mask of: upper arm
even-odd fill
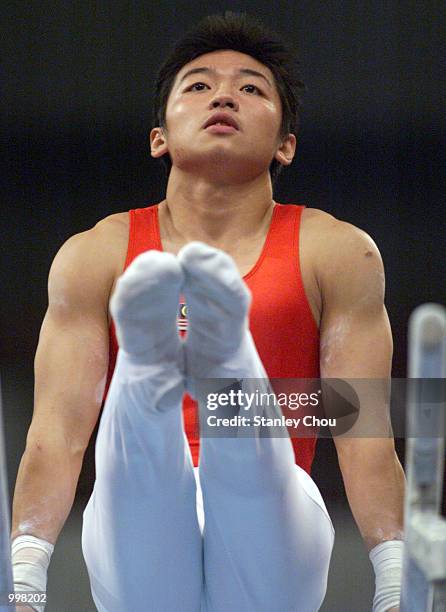
[[[320,331],[320,369],[322,378],[339,378],[349,381],[359,399],[359,415],[356,428],[349,433],[362,438],[379,438],[383,441],[388,431],[388,398],[393,346],[390,326],[384,303],[385,282],[383,264],[380,254],[375,244],[367,234],[349,224],[334,220],[326,238],[319,276],[323,304]],[[334,437],[337,449],[348,447],[348,437]]]
[[[360,230],[348,224],[337,221],[333,225],[332,235],[327,241],[326,251],[321,261],[319,276],[322,295],[322,312],[320,332],[320,365],[322,377],[345,378],[384,378],[390,375],[393,345],[390,326],[384,303],[385,282],[383,263],[377,247],[370,237]]]
[[[74,452],[82,452],[86,446],[99,415],[108,366],[108,300],[114,277],[114,266],[104,251],[104,229],[97,226],[91,230],[73,236],[62,247],[55,258],[50,271],[48,285],[48,307],[41,329],[35,360],[35,397],[33,418],[27,442],[38,443],[55,435],[59,441],[62,437]]]

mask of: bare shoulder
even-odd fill
[[[73,265],[78,260],[79,264],[84,263],[90,258],[93,268],[103,267],[110,269],[119,263],[125,256],[127,248],[128,238],[128,213],[118,213],[108,216],[97,222],[95,226],[85,231],[72,235],[62,246],[56,256],[55,262],[61,259],[70,260]]]
[[[302,230],[303,238],[311,254],[312,268],[322,293],[326,294],[340,290],[344,291],[357,289],[359,291],[372,290],[381,300],[384,290],[384,271],[382,259],[378,247],[374,241],[366,232],[350,223],[337,219],[333,215],[317,209],[305,209],[302,221]]]
[[[122,272],[127,251],[128,237],[128,213],[118,213],[106,217],[98,222],[95,226],[85,231],[73,235],[62,245],[55,257],[50,270],[48,287],[50,306],[67,303],[73,299],[85,301],[101,299],[106,305],[115,280]]]
[[[363,230],[350,223],[338,219],[322,210],[314,209],[305,209],[303,219],[303,227],[306,241],[314,244],[314,253],[324,266],[330,262],[332,266],[342,265],[343,267],[349,262],[357,262],[358,258],[363,258],[381,263],[381,258],[378,247],[371,237]]]

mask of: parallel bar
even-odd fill
[[[442,612],[446,610],[446,580],[442,580],[434,583],[431,594],[432,608],[435,612]]]
[[[3,421],[3,417],[1,393],[1,383],[0,385],[0,612],[13,612],[16,607],[4,605],[8,600],[8,595],[14,591],[12,574],[10,540],[10,515],[6,463]]]
[[[412,379],[408,401],[407,420],[406,471],[408,483],[405,504],[405,556],[404,560],[400,612],[426,612],[446,610],[443,606],[446,575],[446,522],[439,514],[442,495],[445,444],[444,438],[438,436],[438,432],[444,432],[445,422],[445,408],[442,386],[427,379],[444,379],[446,375],[446,311],[441,305],[426,304],[417,308],[411,316],[409,324],[409,378]]]

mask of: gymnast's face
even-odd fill
[[[215,176],[220,174],[232,180],[236,177],[246,180],[268,170],[271,160],[275,158],[284,165],[291,163],[295,149],[295,137],[291,134],[283,139],[279,136],[282,116],[281,100],[271,71],[251,56],[231,50],[224,50],[205,54],[183,66],[177,75],[167,101],[165,129],[155,127],[151,133],[152,155],[157,158],[168,152],[172,160],[173,166],[186,171],[208,172]],[[219,125],[206,126],[216,113],[225,113]]]

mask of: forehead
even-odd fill
[[[219,50],[204,54],[187,63],[181,68],[176,77],[175,84],[190,70],[194,68],[210,68],[224,76],[230,76],[237,73],[244,68],[255,70],[261,73],[274,85],[274,76],[269,68],[251,56],[234,50]]]

